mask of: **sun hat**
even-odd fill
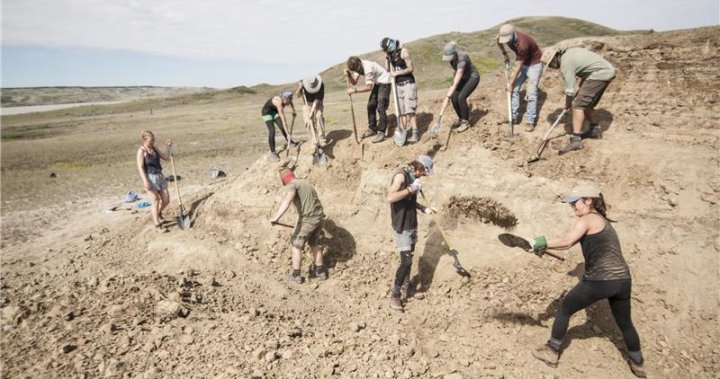
[[[450,61],[454,58],[458,51],[457,45],[456,42],[452,41],[446,44],[443,50],[443,55],[442,60],[445,61]]]
[[[433,162],[431,158],[427,155],[420,155],[417,159],[417,161],[423,165],[428,175],[433,175]]]
[[[588,183],[584,183],[575,186],[569,194],[564,197],[561,201],[564,203],[572,203],[577,201],[583,198],[596,198],[600,197],[601,193],[599,189],[593,185]]]
[[[550,47],[548,48],[543,49],[543,53],[541,58],[541,62],[547,67],[560,50],[554,47]]]
[[[316,74],[317,75],[308,76],[302,79],[302,83],[304,88],[308,93],[313,94],[318,93],[322,85],[322,80],[320,76]]]
[[[280,94],[280,96],[281,98],[287,100],[292,100],[293,95],[291,91],[285,91]]]
[[[512,38],[513,34],[515,30],[514,26],[510,24],[506,24],[502,25],[499,31],[498,38],[498,42],[501,43],[508,43]]]

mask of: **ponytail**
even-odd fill
[[[608,218],[606,213],[607,211],[607,206],[603,196],[600,192],[599,197],[595,197],[591,198],[592,200],[592,205],[594,210],[606,219],[611,222],[616,222],[616,221],[609,218]]]

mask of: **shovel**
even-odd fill
[[[396,118],[397,125],[394,132],[393,137],[396,146],[401,147],[405,144],[407,135],[407,131],[402,121],[399,110],[399,97],[397,91],[397,87],[395,77],[392,77],[391,85],[392,95],[394,103],[394,110]],[[390,63],[388,57],[388,64],[392,72],[394,71],[392,66]],[[385,132],[387,137],[387,127]]]
[[[185,215],[180,193],[179,189],[178,180],[174,181],[176,189],[178,199],[179,209],[179,214],[177,218],[177,225],[183,230],[188,230],[191,226],[191,221],[189,215]],[[173,176],[177,177],[173,156],[172,146],[169,151],[170,158],[172,170],[173,172]]]
[[[296,117],[297,116],[293,115],[290,128],[288,132],[288,141],[286,151],[286,159],[289,155],[289,152],[291,144],[292,138],[292,132],[293,130]]]
[[[454,260],[452,264],[456,271],[456,273],[464,277],[471,277],[470,273],[462,266],[458,258],[459,252],[450,245],[450,241],[447,237],[446,233],[434,217],[431,216],[431,220],[434,222],[441,234],[448,248],[450,254]],[[427,202],[424,192],[420,191],[423,201]]]
[[[275,222],[271,224],[285,227],[290,228],[294,228],[296,227],[289,224],[279,222]]]
[[[511,247],[519,247],[527,252],[535,254],[532,250],[530,243],[525,239],[519,236],[509,233],[503,233],[498,235],[498,239],[506,246]],[[547,251],[543,251],[537,254],[540,258],[544,255],[548,255],[552,257],[561,261],[565,260],[563,257]]]
[[[354,137],[355,137],[356,145],[359,145],[359,159],[364,160],[364,144],[362,144],[358,136],[356,121],[353,102],[352,95],[348,93],[349,98],[350,102],[350,106],[352,122]],[[352,87],[346,74],[346,80],[348,89]],[[357,155],[355,151],[357,150],[353,149],[353,155]]]
[[[509,132],[508,137],[512,137],[514,136],[513,129],[512,108],[511,99],[511,93],[506,91],[507,95],[508,112]],[[509,62],[505,62],[505,70],[506,84],[510,84],[509,75],[510,67]]]
[[[318,164],[323,165],[327,163],[327,157],[318,143],[317,132],[313,116],[312,114],[308,123],[306,120],[306,128],[309,128],[312,135],[313,140],[315,143],[315,149],[313,153],[313,164],[316,165]],[[303,90],[302,96],[303,100],[304,108],[307,108],[307,103],[306,96]]]
[[[531,163],[540,160],[540,156],[546,147],[549,140],[548,138],[551,133],[556,126],[563,117],[567,111],[567,109],[564,109],[552,125],[538,146],[535,154],[534,154],[528,159],[528,163]]]

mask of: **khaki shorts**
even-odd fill
[[[399,110],[401,115],[412,114],[416,113],[417,105],[418,104],[417,89],[416,83],[408,83],[396,86],[397,90]]]
[[[585,80],[582,84],[572,104],[572,108],[581,109],[594,109],[604,93],[605,89],[613,79],[607,81],[595,80]]]
[[[312,246],[317,246],[322,233],[323,220],[316,222],[299,222],[296,226],[291,239],[292,246],[301,250],[304,249],[306,243]]]

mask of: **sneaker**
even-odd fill
[[[470,126],[468,121],[462,121],[460,125],[456,130],[457,133],[461,133],[469,129]]]
[[[644,367],[644,364],[639,364],[635,363],[632,359],[629,359],[630,368],[633,374],[637,377],[642,378],[646,378],[647,374]]]
[[[326,269],[322,270],[324,271],[319,271],[315,270],[314,277],[323,280],[327,280],[328,278],[328,273]]]
[[[559,156],[575,150],[579,150],[583,149],[583,147],[582,142],[580,138],[571,138],[565,147],[564,147],[558,151]]]
[[[280,161],[280,157],[279,157],[278,153],[274,152],[271,153],[271,158],[274,162],[278,162]]]
[[[386,140],[384,133],[377,133],[376,138],[372,140],[372,143],[377,143],[382,142]]]
[[[536,124],[532,123],[529,122],[525,124],[525,132],[530,132],[534,131],[535,125]]]
[[[403,310],[403,306],[401,301],[399,295],[397,296],[393,295],[390,300],[390,305],[389,305],[391,309],[401,311]]]
[[[458,119],[451,124],[451,128],[456,128],[460,127],[461,123],[462,125],[462,120],[460,119]]]
[[[555,368],[557,367],[559,358],[559,353],[546,344],[545,344],[535,349],[532,353],[533,357],[543,362],[549,366]]]
[[[408,143],[414,143],[418,141],[418,130],[417,128],[413,128],[412,130],[411,128],[411,133],[407,140]]]
[[[288,278],[288,280],[290,283],[301,284],[304,282],[304,278],[301,276],[293,276],[291,273]]]
[[[377,134],[377,132],[371,129],[368,129],[362,134],[361,139],[363,139],[368,138]]]
[[[591,125],[590,130],[582,134],[582,138],[601,139],[603,138],[603,131],[602,127],[596,124],[595,125]]]

